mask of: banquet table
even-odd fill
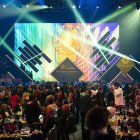
[[[31,135],[32,134],[22,134],[18,133],[20,134],[17,133],[15,134],[0,134],[0,140],[13,140],[21,138],[24,140],[29,140]]]
[[[127,126],[128,130],[127,132],[121,130],[121,126],[117,124],[119,123],[118,122],[119,120],[122,121],[124,117],[124,115],[117,115],[113,116],[109,121],[109,125],[110,124],[112,129],[114,130],[116,134],[118,139],[121,139],[123,137],[127,137],[131,136],[133,140],[138,140],[138,137],[140,132],[139,132],[135,130],[131,127]],[[125,121],[128,122],[126,121],[130,118],[127,116],[126,116]]]

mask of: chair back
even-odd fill
[[[39,132],[36,133],[36,132],[32,134],[30,138],[30,140],[45,140],[43,133]]]
[[[31,132],[35,130],[41,130],[41,126],[39,122],[34,122],[31,126]]]
[[[58,138],[57,132],[57,128],[55,124],[54,126],[49,132],[48,136],[48,140],[57,140]]]
[[[67,118],[66,123],[66,128],[68,133],[72,133],[76,132],[77,129],[75,124],[74,117],[71,115]]]
[[[122,140],[133,140],[133,139],[131,135],[129,136],[123,136],[119,139]]]

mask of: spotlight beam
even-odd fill
[[[28,19],[29,19],[34,22],[41,22],[41,21],[34,17],[30,14],[26,14],[28,15]],[[93,46],[93,42],[88,42],[88,44],[92,44]],[[103,48],[102,46],[101,50]],[[32,18],[32,19],[31,20],[31,18]],[[82,39],[82,38],[81,37],[81,39]],[[87,43],[87,42],[86,41],[86,43]],[[109,51],[110,51],[110,50],[109,49]]]
[[[109,21],[120,16],[121,15],[131,10],[135,7],[135,3],[132,3],[130,4],[125,7],[118,10],[118,9],[113,13],[108,15],[108,16],[102,19],[97,21],[96,23],[100,23],[98,24],[103,23],[104,23]],[[94,25],[93,28],[90,29],[96,28],[95,27]]]
[[[92,33],[91,33],[90,29],[87,28],[84,20],[80,14],[75,7],[75,9],[72,8],[73,3],[69,0],[67,2],[71,9],[79,20],[79,21],[83,23],[84,27],[89,35],[93,42],[96,42],[92,35]],[[100,47],[98,48],[100,52],[108,64],[109,64],[109,62],[106,57],[102,51]]]
[[[70,46],[64,42],[61,41],[62,44],[69,49],[74,53],[80,57],[81,58],[88,63],[93,67],[99,71],[101,71],[99,69],[88,60],[84,57],[77,51]],[[25,63],[26,63],[31,60],[41,55],[42,54],[44,53],[41,53],[31,58],[24,62]],[[46,52],[48,50],[43,51]]]
[[[121,57],[121,58],[124,58],[127,59],[137,63],[140,64],[140,62],[132,58],[131,58],[126,55],[124,55],[124,54],[117,52],[113,50],[108,48],[105,46],[100,45],[97,42],[94,42],[94,43],[92,41],[90,41],[83,38],[78,38],[78,37],[74,36],[76,39],[79,39],[81,41],[89,45],[93,46],[93,43],[95,48],[99,49],[100,48],[101,50],[106,51],[108,52],[114,54]],[[68,33],[69,35],[73,36],[72,34]],[[95,43],[95,44],[94,43]]]
[[[0,46],[4,43],[6,39],[12,31],[14,28],[14,24],[9,30],[7,33],[0,42]],[[27,11],[22,12],[21,14],[15,22],[16,23],[20,21],[26,12]],[[21,12],[20,10],[19,12]]]
[[[112,67],[116,64],[113,64],[102,76],[97,80],[100,80]],[[120,59],[117,60],[117,61],[118,62]],[[116,57],[117,57],[117,56],[116,55]]]
[[[115,11],[114,13],[109,15],[103,19],[102,19],[96,22],[98,23],[102,23],[112,20],[112,19],[117,17],[122,14],[130,10],[132,10],[135,4],[134,3],[132,4],[133,3],[129,4],[129,5],[125,7]]]
[[[38,63],[34,58],[37,58],[37,54],[36,56],[32,51],[28,48],[29,51],[33,53],[33,55],[35,55],[35,57],[33,58],[35,62]],[[27,54],[28,53],[29,57],[30,55],[30,58],[32,58],[30,52],[29,54],[28,52],[24,50]],[[25,65],[27,61],[28,63],[29,58],[26,62],[24,62]],[[21,36],[24,40],[24,37],[22,35]],[[16,37],[18,38],[17,35]],[[21,34],[21,33],[20,32],[20,34]],[[43,54],[43,53],[42,52],[42,54]],[[25,55],[25,57],[26,57],[26,56]],[[31,59],[31,60],[32,60],[33,59]],[[31,63],[32,63],[32,62],[31,61]]]
[[[115,64],[113,64],[101,77],[107,73]],[[96,79],[96,76],[97,78],[99,74],[95,76],[94,79]],[[115,62],[119,62],[117,61],[121,59],[119,59]],[[116,59],[118,56],[115,56]],[[93,76],[92,74],[91,77]],[[99,77],[99,79],[100,79],[100,78]]]
[[[92,63],[82,55],[77,51],[73,48],[63,41],[60,42],[74,53],[77,55],[89,64],[93,67],[99,71],[101,70],[99,69],[94,65],[92,64],[94,63]]]
[[[70,49],[70,50],[76,54],[88,63],[93,67],[100,71],[99,69],[88,60],[82,56],[79,52],[69,46],[63,42],[61,43],[65,45],[63,46],[65,46]],[[25,63],[26,63],[31,60],[35,58],[36,57],[41,54],[41,53],[37,55],[36,56],[31,58],[24,62]],[[32,20],[33,19],[35,18],[32,18],[31,18],[29,14],[28,15],[27,17],[30,17],[31,22]],[[50,33],[49,31],[49,35],[52,36],[52,32]],[[34,20],[39,22],[39,20],[37,19]],[[46,52],[45,50],[44,52]],[[33,41],[32,40],[32,42],[33,42]]]
[[[112,52],[111,53],[121,57],[121,58],[125,58],[132,61],[137,63],[140,64],[140,62],[125,55],[121,53],[117,52],[116,52],[113,50],[106,48],[106,46],[102,46],[94,42],[95,43],[95,47],[99,49],[100,47],[100,49],[108,52]],[[40,22],[42,21],[32,15],[28,13],[25,15],[27,15],[26,18],[33,22]],[[76,37],[77,38],[81,40],[83,42],[89,44],[87,45],[92,45],[93,47],[93,42],[90,41],[85,39]],[[130,8],[126,8],[128,9],[124,11],[130,10],[131,7],[132,9],[132,6],[128,7]],[[73,35],[69,33],[69,35],[73,36]]]
[[[13,50],[12,48],[11,50],[11,48],[4,40],[3,45],[9,52],[10,53],[20,62],[23,63],[19,57],[18,58],[18,54],[17,56],[16,54]],[[2,39],[0,35],[0,37],[0,42]]]
[[[135,62],[139,64],[140,64],[140,62],[129,57],[125,55],[118,52],[116,52],[110,49],[105,48],[107,47],[101,46],[100,45],[96,43],[95,47],[98,48],[100,47],[101,50],[107,51],[112,53],[123,58],[125,58]],[[42,21],[32,15],[28,13],[27,14],[26,18],[33,22],[40,22]],[[89,44],[92,45],[93,45],[93,42],[89,41],[85,39],[76,37],[77,38],[81,40],[83,42],[88,44],[89,46]],[[130,7],[126,9],[129,10],[130,10],[130,8]],[[73,36],[73,35],[69,33],[69,35]]]
[[[103,58],[102,59],[102,60],[97,63],[96,66],[97,66],[102,62]],[[90,77],[91,79],[93,77],[93,73]],[[108,59],[109,60],[112,56],[109,56]],[[97,75],[93,78],[96,79],[96,77],[99,75]],[[118,50],[117,48],[116,52]],[[106,62],[102,63],[105,64],[105,63]],[[107,56],[108,56],[108,55],[107,54]]]
[[[14,28],[14,24],[9,30],[7,33],[0,42],[0,46],[4,43],[6,39],[12,31]],[[23,10],[25,11],[21,10],[16,11],[20,13],[20,15],[15,22],[16,23],[20,21],[24,15],[24,14],[28,12],[28,10]],[[34,4],[34,2],[30,3],[33,4]]]
[[[111,53],[121,57],[122,58],[124,58],[135,62],[139,64],[140,64],[140,62],[131,58],[126,55],[122,54],[118,52],[116,52],[113,50],[109,49],[104,46],[99,46],[101,45],[97,44],[96,43],[97,47],[103,47],[101,49],[103,50]]]
[[[119,16],[121,14],[122,14],[127,11],[132,9],[133,7],[132,3],[131,5],[127,6],[127,7],[122,9],[118,12],[115,12],[112,16],[112,14],[108,16],[102,20],[98,21],[98,23],[106,22],[107,21]],[[99,49],[104,50],[110,52],[114,54],[123,58],[125,58],[129,60],[133,61],[137,63],[140,63],[140,62],[132,59],[127,56],[122,54],[118,52],[114,52],[113,50],[108,49],[105,47],[100,45],[95,41],[96,44],[98,49],[101,50]],[[72,6],[72,2],[71,1],[67,1],[67,2],[69,5],[71,9],[79,20],[81,21],[79,22],[84,22],[84,21],[81,16],[76,9],[72,9],[71,6]],[[93,39],[94,40],[92,37],[92,35],[90,31],[88,31],[89,34],[92,40]],[[84,25],[85,27],[85,24]]]
[[[24,61],[24,64],[34,59],[35,58],[36,58],[41,55],[45,52],[47,52],[45,51],[41,53],[40,53],[37,55],[31,58],[26,61]]]
[[[99,49],[99,48],[104,51],[106,51],[121,57],[121,58],[124,58],[132,61],[137,63],[140,64],[140,62],[132,58],[129,57],[127,55],[124,55],[124,54],[120,53],[106,47],[106,46],[99,45],[97,42],[96,43],[95,42],[93,43],[92,41],[90,41],[83,38],[79,38],[80,41],[84,42],[85,43],[89,45],[92,45],[93,46],[93,44],[94,44],[94,46],[95,48]],[[72,34],[69,33],[69,35],[71,35],[72,36]],[[79,39],[76,36],[75,38]],[[94,43],[95,43],[95,44]]]
[[[140,64],[140,62],[125,55],[118,52],[116,52],[110,49],[108,49],[104,46],[102,46],[96,43],[95,46],[97,48],[101,47],[100,48],[100,49],[105,51],[110,52],[113,54],[114,54],[123,58],[125,58],[129,60],[133,61],[139,64]],[[42,21],[32,15],[28,13],[27,12],[26,17],[27,19],[33,22],[42,22]],[[87,45],[92,45],[93,47],[93,42],[90,41],[85,39],[76,37],[77,38],[81,40],[83,42],[89,44]],[[130,6],[126,9],[122,11],[127,11],[131,9],[133,7],[129,5]],[[73,35],[69,33],[72,37]],[[122,7],[121,11],[123,9]]]
[[[20,67],[16,64],[15,63],[8,55],[5,55],[15,66],[19,69],[32,81],[34,80],[30,78]]]
[[[4,40],[3,45],[4,46],[7,51],[8,49],[8,52],[14,56],[21,64],[25,65],[20,58],[13,50]],[[40,78],[36,73],[36,75],[40,80]],[[0,35],[0,37],[0,42],[2,39]],[[13,63],[15,62],[13,61],[12,59]],[[7,56],[7,55],[6,54],[6,56]],[[16,66],[17,66],[17,65],[16,64]],[[22,70],[22,72],[23,72],[23,71]],[[25,73],[25,72],[24,71],[24,73]]]

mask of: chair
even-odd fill
[[[39,122],[34,122],[31,126],[31,132],[35,130],[41,130],[41,126]]]
[[[130,134],[130,136],[124,136],[120,137],[120,139],[118,140],[133,140],[133,138]]]
[[[74,139],[75,140],[75,138],[74,131],[75,133],[77,129],[75,125],[74,117],[71,115],[67,118],[66,123],[66,129],[68,130],[66,130],[68,134],[68,135],[72,135]]]
[[[40,123],[36,122],[35,121],[32,125],[32,126],[31,130],[32,128],[31,132],[32,130],[32,136],[31,134],[30,140],[45,140],[43,133],[42,134]]]
[[[54,127],[49,131],[48,136],[48,140],[57,140],[58,139],[57,132],[57,128],[55,124]]]
[[[30,140],[45,140],[43,133],[38,131],[39,132],[33,132],[33,133],[30,138]]]

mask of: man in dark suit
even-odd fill
[[[91,107],[92,103],[92,99],[89,95],[88,93],[87,95],[87,91],[86,87],[83,87],[81,90],[80,104],[80,108],[81,122],[82,135],[84,136],[85,126],[85,120],[86,114]]]
[[[111,106],[110,105],[111,102],[115,102],[114,91],[113,86],[110,86],[109,88],[109,92],[107,94],[107,106]]]
[[[31,125],[35,122],[39,122],[39,115],[41,114],[41,110],[40,105],[36,100],[36,96],[34,94],[30,94],[28,103],[27,104],[25,108],[25,112],[27,123],[30,125],[28,126],[33,126]]]

